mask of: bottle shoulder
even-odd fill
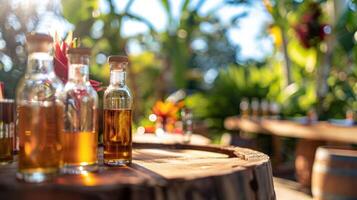
[[[117,97],[117,96],[121,97],[125,97],[132,98],[132,95],[130,90],[127,86],[121,87],[114,87],[110,85],[104,92],[104,98],[109,97]]]
[[[46,76],[42,75],[38,75],[34,76],[24,75],[20,80],[17,86],[16,91],[16,98],[18,101],[25,100],[39,100],[43,101],[52,100],[56,99],[60,94],[63,89],[63,85],[61,81],[54,76],[48,75]]]
[[[133,99],[129,89],[125,87],[111,87],[109,86],[104,93],[103,103],[104,109],[132,109],[133,101]]]

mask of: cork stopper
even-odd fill
[[[69,48],[67,52],[67,54],[73,54],[84,55],[88,55],[88,57],[91,53],[91,49],[89,48],[82,47],[79,47],[75,48]]]
[[[127,56],[117,55],[112,55],[108,57],[108,62],[110,63],[114,62],[119,63],[128,63],[128,58]]]
[[[26,44],[28,53],[39,52],[49,52],[51,49],[53,40],[51,36],[46,34],[38,33],[31,32],[26,35]]]

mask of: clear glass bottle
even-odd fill
[[[104,164],[113,166],[130,164],[132,159],[132,109],[133,99],[130,91],[126,84],[126,68],[128,64],[128,58],[125,56],[111,56],[107,59],[110,65],[110,86],[105,90],[104,97]]]
[[[70,48],[67,52],[69,60],[69,66],[68,81],[61,96],[64,106],[64,130],[62,133],[63,159],[63,165],[62,172],[70,174],[80,174],[97,170],[97,147],[98,143],[97,128],[97,113],[98,97],[96,92],[89,82],[89,67],[90,49],[86,48]]]
[[[59,100],[59,96],[63,88],[62,82],[56,78],[53,68],[53,58],[50,54],[52,46],[52,39],[49,35],[34,33],[26,36],[28,54],[27,69],[24,76],[20,81],[17,88],[16,95],[18,122],[19,146],[19,150],[17,178],[21,179],[27,182],[40,182],[48,180],[54,177],[59,171],[61,164],[61,156],[62,148],[60,142],[60,133],[62,128],[63,110],[63,106]]]

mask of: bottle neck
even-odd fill
[[[85,64],[70,64],[68,74],[68,80],[77,84],[84,84],[89,81],[89,66]]]
[[[110,85],[123,87],[124,85],[125,87],[126,78],[126,74],[125,70],[119,69],[121,70],[111,70],[110,75]]]
[[[41,52],[35,52],[30,54],[29,53],[27,64],[28,62],[26,73],[31,75],[32,74],[49,74],[54,72],[53,69],[53,58],[49,53]]]

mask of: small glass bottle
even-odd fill
[[[181,111],[181,116],[183,124],[183,130],[184,138],[183,142],[185,143],[189,143],[190,142],[193,130],[193,115],[191,110],[187,108],[183,108]]]
[[[62,172],[69,174],[80,174],[97,170],[97,147],[98,143],[97,128],[97,113],[98,97],[96,92],[89,82],[89,68],[90,48],[70,48],[67,53],[69,60],[68,80],[61,95],[61,99],[64,105],[64,130],[62,133],[63,159],[63,165]]]
[[[246,98],[242,98],[242,99],[239,106],[240,106],[240,114],[242,118],[249,118],[250,113],[249,110],[249,100]]]
[[[48,180],[54,177],[59,171],[61,164],[61,156],[62,148],[60,142],[60,133],[62,129],[63,110],[63,106],[59,100],[59,96],[63,88],[61,81],[56,78],[53,68],[53,58],[50,54],[52,43],[52,38],[48,35],[35,33],[26,35],[28,56],[27,69],[24,76],[19,83],[16,92],[16,96],[18,123],[19,145],[19,157],[17,178],[27,182],[40,182]]]
[[[132,109],[133,99],[130,91],[126,84],[126,68],[128,64],[128,58],[125,56],[111,56],[107,59],[110,65],[110,84],[104,94],[104,163],[111,166],[123,165],[131,163],[132,157]]]

